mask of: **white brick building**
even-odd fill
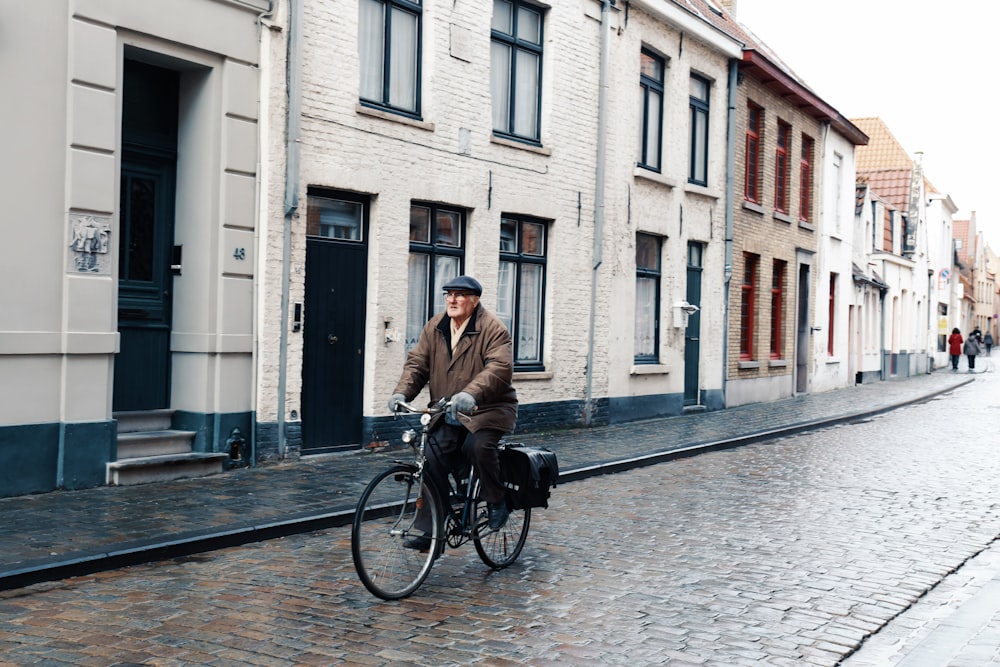
[[[284,3],[277,20],[267,109],[268,186],[258,290],[261,347],[257,367],[258,446],[263,458],[327,451],[383,439],[398,428],[384,408],[415,332],[440,305],[439,286],[457,271],[475,275],[485,285],[484,304],[507,319],[515,339],[515,383],[521,403],[520,428],[613,421],[679,413],[687,406],[721,408],[727,106],[731,60],[739,56],[740,44],[710,22],[673,2],[632,2],[629,14],[598,2],[538,4],[514,0],[485,4],[350,3],[350,9],[317,0]],[[680,305],[694,296],[700,301],[685,330]],[[662,134],[648,123],[647,107],[662,119]],[[285,109],[285,72],[291,72],[290,109]],[[380,42],[388,23],[395,39]],[[701,290],[689,292],[694,277]]]

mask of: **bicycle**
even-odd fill
[[[488,527],[487,503],[479,498],[479,478],[471,465],[468,479],[455,479],[453,474],[448,475],[448,503],[442,502],[435,485],[425,478],[426,448],[430,443],[430,424],[433,417],[447,410],[450,401],[443,399],[431,407],[423,408],[400,402],[396,411],[420,415],[421,432],[409,429],[403,433],[402,441],[413,449],[414,461],[399,461],[374,477],[360,497],[356,509],[351,533],[352,558],[359,577],[366,588],[377,597],[387,600],[401,599],[413,594],[426,580],[435,561],[446,547],[457,548],[471,540],[481,560],[494,570],[503,569],[515,562],[524,547],[531,519],[531,509],[512,509],[505,525],[495,532]],[[429,513],[432,530],[429,549],[422,551],[404,547],[404,541],[425,533],[414,528],[418,509]]]

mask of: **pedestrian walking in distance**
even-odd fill
[[[970,335],[968,339],[965,342],[963,348],[963,353],[966,354],[968,361],[968,368],[969,372],[974,372],[975,366],[975,358],[981,352],[977,337]]]
[[[994,342],[991,332],[987,332],[983,340],[986,352],[986,356],[990,356],[992,347]]]
[[[432,443],[426,452],[429,477],[439,489],[448,489],[447,475],[450,469],[462,469],[468,452],[480,478],[481,496],[488,503],[488,521],[490,529],[498,531],[508,519],[504,485],[501,480],[497,446],[502,434],[512,432],[516,422],[518,401],[512,382],[513,358],[511,337],[504,323],[480,304],[482,285],[473,277],[461,275],[443,284],[446,310],[432,317],[425,326],[416,345],[408,354],[401,377],[389,401],[389,409],[395,411],[397,403],[413,400],[427,384],[432,405],[443,398],[450,398],[451,406],[445,418],[432,423]],[[426,534],[404,542],[406,548],[426,550],[432,541]],[[418,512],[416,527],[428,535],[432,532],[426,516]]]
[[[949,349],[953,371],[957,371],[961,354],[962,354],[962,346],[964,341],[958,328],[953,328],[952,332],[948,339]]]

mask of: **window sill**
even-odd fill
[[[634,178],[650,181],[671,188],[675,188],[677,184],[675,180],[665,176],[661,173],[656,172],[640,166],[636,166],[633,172]]]
[[[738,370],[755,370],[760,368],[761,364],[759,361],[743,360],[738,362]]]
[[[748,200],[744,200],[742,203],[742,208],[757,214],[764,215],[765,211],[763,207],[759,204],[755,202]]]
[[[787,214],[781,212],[775,211],[773,214],[773,218],[777,221],[790,225],[794,222],[791,216]]]
[[[840,364],[841,362],[840,358],[834,357],[829,357],[826,361],[827,366],[828,365],[833,365]]]
[[[688,183],[685,187],[685,192],[689,194],[702,196],[717,200],[721,198],[719,193],[704,186]]]
[[[398,123],[416,128],[433,132],[435,128],[434,123],[414,119],[404,116],[366,106],[359,103],[356,106],[356,111],[359,115],[363,115]]]
[[[815,230],[815,226],[807,221],[799,220],[798,224],[799,228],[812,232],[816,231]]]
[[[513,380],[518,381],[525,381],[548,380],[552,379],[554,377],[554,373],[550,371],[536,371],[516,372],[513,373]]]
[[[536,153],[541,155],[550,156],[552,152],[551,149],[540,146],[536,146],[529,144],[501,137],[492,134],[490,140],[492,143]]]
[[[630,370],[630,375],[642,375],[665,374],[669,374],[670,370],[670,366],[663,364],[638,364],[632,366]]]
[[[783,359],[773,359],[768,361],[768,368],[783,368],[788,366],[788,361]]]

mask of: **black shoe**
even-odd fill
[[[509,512],[505,503],[495,504],[488,504],[488,525],[490,530],[497,531],[505,525],[509,516]]]
[[[426,535],[417,535],[408,539],[403,542],[403,547],[409,549],[417,550],[422,552],[426,552],[430,549],[432,542],[431,538]]]

